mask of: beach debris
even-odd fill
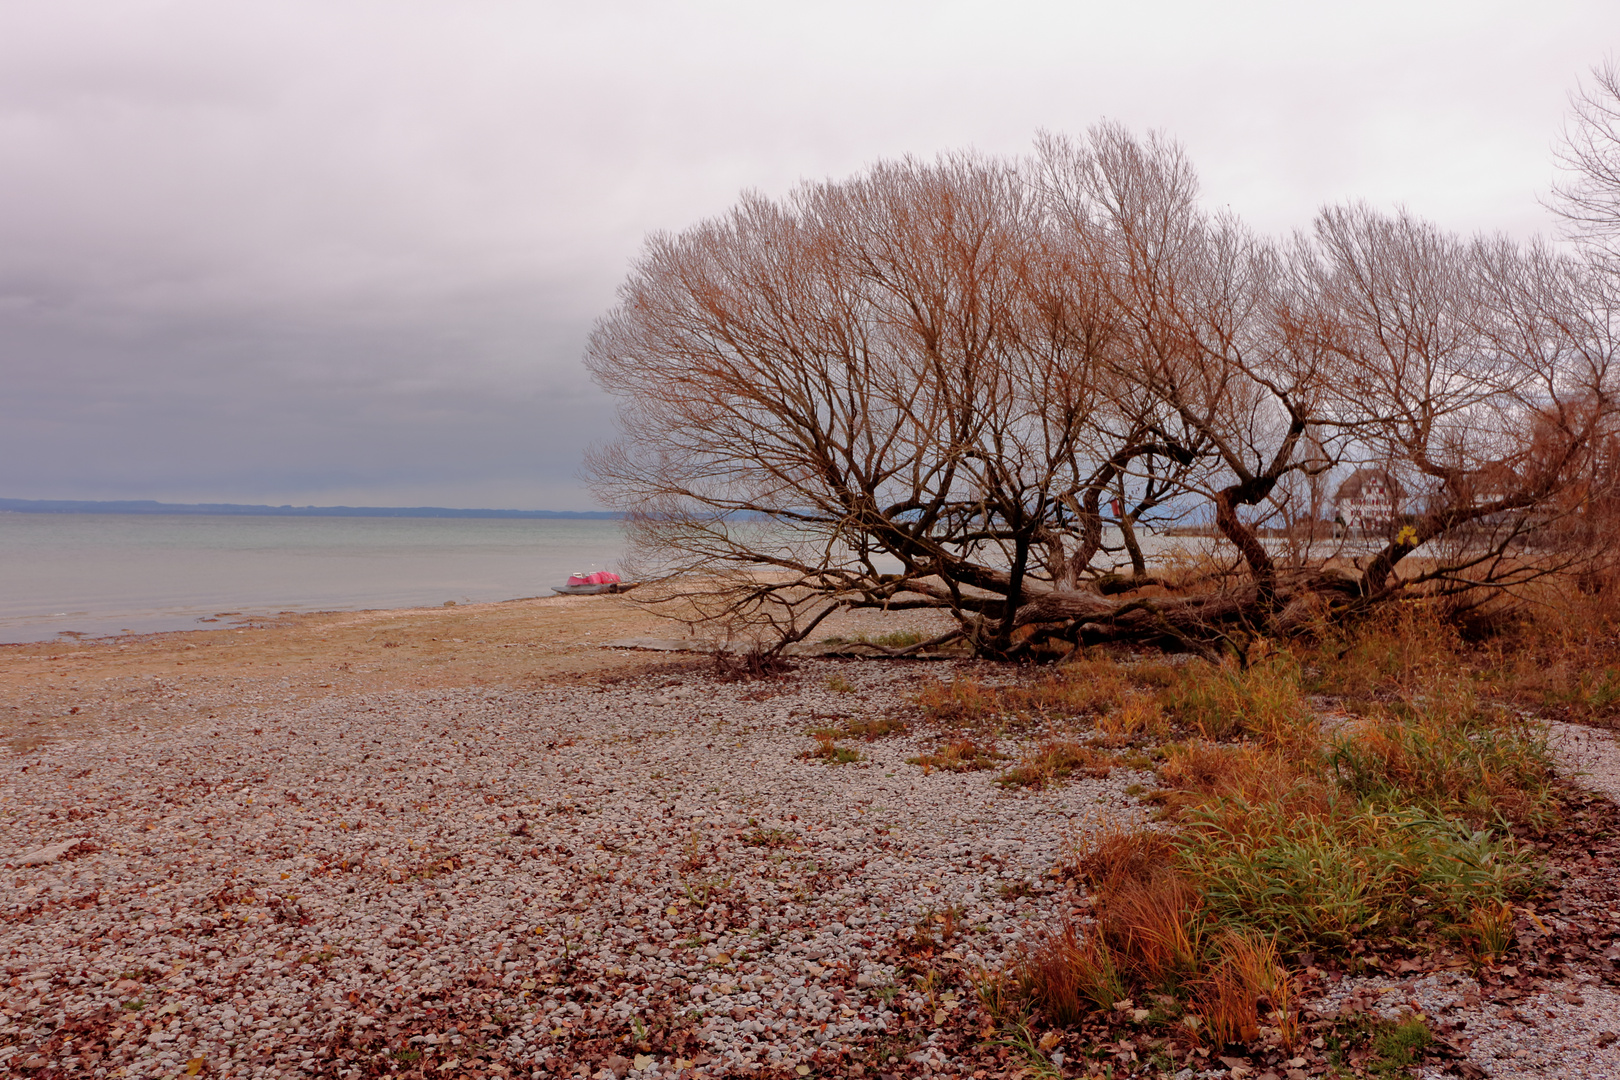
[[[77,837],[41,847],[19,856],[12,864],[17,867],[38,866],[53,863],[80,846],[89,842],[90,837]]]

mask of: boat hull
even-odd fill
[[[620,583],[593,584],[573,586],[553,587],[553,592],[559,595],[595,595],[627,592],[634,587],[634,583]]]

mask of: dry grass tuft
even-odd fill
[[[1268,1007],[1284,1048],[1292,1052],[1298,1040],[1298,1020],[1293,981],[1281,962],[1274,944],[1252,933],[1228,930],[1217,940],[1211,965],[1193,997],[1201,1018],[1200,1030],[1211,1045],[1219,1046],[1236,1042],[1250,1042],[1260,1037],[1261,1007]]]
[[[1481,903],[1470,913],[1470,917],[1457,928],[1458,942],[1477,965],[1494,964],[1504,956],[1515,940],[1515,914],[1509,905],[1501,903]]]
[[[1112,952],[1093,939],[1082,938],[1073,924],[1065,924],[1060,932],[1043,936],[1016,961],[1012,974],[1013,995],[1039,1011],[1048,1024],[1074,1028],[1093,1010],[1108,1011],[1129,994],[1114,963]]]
[[[1285,754],[1277,750],[1252,744],[1221,746],[1201,741],[1167,746],[1159,774],[1167,788],[1155,793],[1156,800],[1166,806],[1172,819],[1183,817],[1190,809],[1207,807],[1229,800],[1249,804],[1269,803],[1282,805],[1295,814],[1317,814],[1326,812],[1332,793],[1314,767],[1311,758]]]
[[[908,731],[908,725],[900,718],[888,716],[880,716],[861,719],[849,719],[844,726],[844,733],[849,737],[862,739],[869,742],[891,735],[904,734]]]
[[[1159,870],[1174,863],[1175,849],[1170,838],[1162,832],[1142,829],[1124,830],[1116,827],[1104,830],[1090,850],[1074,858],[1069,876],[1077,877],[1095,892],[1108,895],[1128,880],[1147,881]]]
[[[1110,830],[1076,864],[1076,873],[1096,890],[1096,923],[1085,936],[1073,923],[1041,938],[1022,955],[1011,971],[1012,994],[1049,1023],[1074,1027],[1091,1011],[1109,1011],[1126,998],[1152,997],[1173,1003],[1182,998],[1193,1019],[1182,1028],[1214,1046],[1258,1038],[1263,1015],[1269,1015],[1285,1048],[1293,1049],[1299,1033],[1295,987],[1272,943],[1253,931],[1228,929],[1214,935],[1197,883],[1175,868],[1175,849],[1170,839],[1155,832]]]
[[[1005,787],[1025,787],[1039,789],[1066,778],[1076,772],[1086,776],[1098,778],[1107,777],[1114,764],[1114,756],[1095,747],[1069,740],[1049,740],[1044,742],[1017,765],[996,778],[996,782]]]
[[[1147,877],[1129,876],[1117,880],[1099,899],[1098,935],[1135,986],[1171,989],[1192,977],[1200,968],[1203,928],[1201,917],[1202,900],[1193,884],[1185,877],[1163,865]]]
[[[1180,678],[1164,690],[1160,696],[1166,710],[1186,728],[1209,740],[1228,740],[1241,737],[1256,738],[1268,747],[1289,750],[1310,745],[1316,738],[1316,720],[1302,690],[1300,666],[1289,656],[1278,655],[1244,669],[1233,664],[1215,665],[1203,662],[1188,663]]]
[[[935,769],[953,772],[964,772],[985,770],[995,768],[998,762],[1007,760],[1009,755],[1000,752],[993,743],[977,742],[971,739],[958,739],[947,742],[932,753],[908,759],[908,763],[922,766],[926,772]]]
[[[1131,690],[1118,696],[1117,705],[1101,715],[1097,722],[1097,730],[1104,735],[1116,739],[1129,740],[1144,736],[1161,739],[1169,735],[1168,720],[1158,699],[1153,695]]]
[[[1027,726],[1037,720],[1060,722],[1113,716],[1129,703],[1131,715],[1114,722],[1141,731],[1161,722],[1151,699],[1133,690],[1131,679],[1135,673],[1107,660],[1085,660],[1068,663],[1026,685],[990,686],[970,678],[925,685],[913,699],[927,716],[946,726],[976,728],[994,726],[1004,730]]]
[[[808,760],[822,760],[834,764],[844,764],[856,762],[861,759],[860,753],[853,749],[836,745],[836,733],[821,731],[811,733],[817,744],[815,748],[801,752],[797,757]]]
[[[1330,747],[1330,761],[1337,781],[1350,792],[1387,804],[1414,806],[1476,825],[1548,827],[1557,817],[1553,767],[1543,729],[1478,703],[1473,685],[1456,680],[1430,682],[1421,695],[1414,695],[1341,732]]]
[[[1003,717],[1007,714],[1007,704],[1003,697],[1003,688],[987,686],[973,679],[956,679],[949,682],[935,681],[924,685],[914,698],[915,702],[930,719],[950,727],[978,728],[990,720]]]

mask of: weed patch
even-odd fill
[[[850,719],[845,723],[843,731],[846,736],[871,741],[891,735],[905,734],[909,726],[900,718],[887,716]]]
[[[1198,813],[1178,844],[1181,862],[1198,887],[1211,919],[1223,925],[1256,929],[1288,948],[1343,952],[1358,938],[1400,937],[1422,918],[1443,929],[1468,921],[1479,904],[1500,904],[1527,891],[1534,879],[1522,855],[1489,832],[1409,808],[1378,810],[1341,795],[1325,815],[1299,816],[1280,804],[1225,800]]]
[[[1294,748],[1314,741],[1316,721],[1302,691],[1300,667],[1290,657],[1278,656],[1243,669],[1231,664],[1219,666],[1200,661],[1188,664],[1181,677],[1161,692],[1160,699],[1166,711],[1184,727],[1211,741],[1249,737],[1273,748]]]
[[[861,760],[861,753],[851,748],[839,746],[835,742],[836,734],[829,732],[815,732],[811,734],[817,742],[816,747],[802,752],[797,756],[802,759],[826,761],[833,764],[847,764]]]
[[[947,742],[931,753],[908,759],[908,763],[921,766],[926,771],[937,769],[952,772],[964,772],[985,770],[997,767],[997,763],[1008,759],[1009,755],[1000,752],[993,743],[983,743],[968,739],[960,739]]]
[[[1390,805],[1413,806],[1480,825],[1546,827],[1557,818],[1554,773],[1544,734],[1522,722],[1491,714],[1479,706],[1469,685],[1431,686],[1426,694],[1394,705],[1378,717],[1354,725],[1334,739],[1329,751],[1336,781],[1359,796]]]
[[[1039,789],[1064,779],[1077,772],[1083,775],[1097,778],[1106,777],[1114,765],[1114,758],[1106,752],[1085,744],[1067,740],[1050,740],[1043,743],[1031,754],[1017,765],[997,777],[996,782],[1004,787],[1025,787]]]

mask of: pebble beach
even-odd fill
[[[13,880],[0,944],[11,956],[0,1066],[125,1077],[194,1076],[366,1075],[401,1063],[497,1075],[558,1071],[642,1075],[784,1073],[866,1058],[906,1020],[960,1008],[966,994],[943,987],[928,1000],[896,976],[894,947],[924,928],[964,973],[1000,964],[1033,926],[1054,922],[1061,895],[1043,875],[1097,823],[1142,815],[1124,788],[1146,777],[1123,770],[1035,795],[1003,793],[986,773],[926,773],[905,761],[936,741],[920,734],[855,743],[862,760],[841,764],[805,757],[811,727],[904,712],[922,665],[822,663],[783,683],[719,683],[704,674],[651,675],[603,685],[520,692],[423,692],[365,695],[164,726],[143,724],[13,757],[1,787]],[[681,1055],[638,1052],[650,1023],[680,1030]],[[950,1050],[925,1045],[908,1063],[948,1069]]]
[[[804,659],[777,679],[728,680],[706,659],[602,648],[602,640],[639,627],[620,597],[442,611],[382,613],[123,641],[19,648],[6,655],[10,706],[0,787],[0,951],[0,1075],[114,1077],[639,1077],[963,1076],[1090,1076],[1096,1063],[1021,1051],[989,1025],[976,990],[1041,935],[1086,915],[1084,899],[1052,872],[1102,831],[1143,823],[1152,775],[1122,766],[1036,791],[998,786],[995,770],[955,773],[916,765],[945,735],[922,720],[912,698],[926,681],[985,671],[958,660],[916,662]],[[1566,891],[1563,909],[1528,912],[1526,924],[1589,927],[1593,961],[1529,983],[1450,972],[1318,980],[1305,1004],[1318,1014],[1426,1012],[1463,1045],[1476,1076],[1620,1077],[1619,1000],[1604,949],[1620,917]],[[1620,757],[1608,736],[1562,726],[1553,732],[1569,776],[1613,798]],[[1214,1057],[1176,1075],[1267,1079]],[[812,731],[888,728],[882,737],[843,736],[829,757]],[[1271,1080],[1322,1074],[1321,1055],[1307,1069],[1279,1066]],[[1129,1039],[1116,1048],[1122,1073],[1137,1066]],[[1590,896],[1614,891],[1594,862]]]

